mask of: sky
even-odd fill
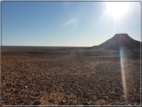
[[[141,41],[141,7],[140,2],[83,2],[2,2],[2,45],[5,46],[84,46],[88,47],[91,46],[98,45],[113,37],[117,33],[127,33],[131,37],[136,40]]]

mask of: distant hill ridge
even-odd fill
[[[95,46],[93,47],[102,48],[114,50],[120,50],[121,47],[125,47],[123,48],[128,49],[132,50],[130,49],[140,48],[140,42],[131,38],[128,34],[124,33],[118,33],[120,34],[115,34],[112,38],[101,44],[97,46]]]

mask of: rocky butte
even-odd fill
[[[96,47],[98,48],[102,48],[114,50],[120,50],[121,46],[122,47],[129,50],[135,49],[137,49],[135,48],[140,49],[140,42],[136,40],[135,40],[128,35],[129,34],[123,33],[118,33],[120,34],[115,34],[113,37],[101,44]]]

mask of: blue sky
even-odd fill
[[[133,39],[141,41],[141,27],[140,29],[141,23],[141,6],[139,2],[127,2],[126,6],[122,7],[122,5],[118,6],[119,10],[117,11],[116,6],[112,6],[107,4],[109,2],[2,2],[2,45],[15,46],[89,46],[98,45],[104,42],[112,37],[117,33],[128,33]],[[127,9],[124,13],[125,8],[123,7],[127,7]],[[112,11],[110,10],[115,10],[116,12]]]

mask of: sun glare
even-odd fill
[[[129,8],[128,2],[106,2],[106,14],[111,15],[114,19],[115,21],[123,17],[128,11],[128,6]]]

